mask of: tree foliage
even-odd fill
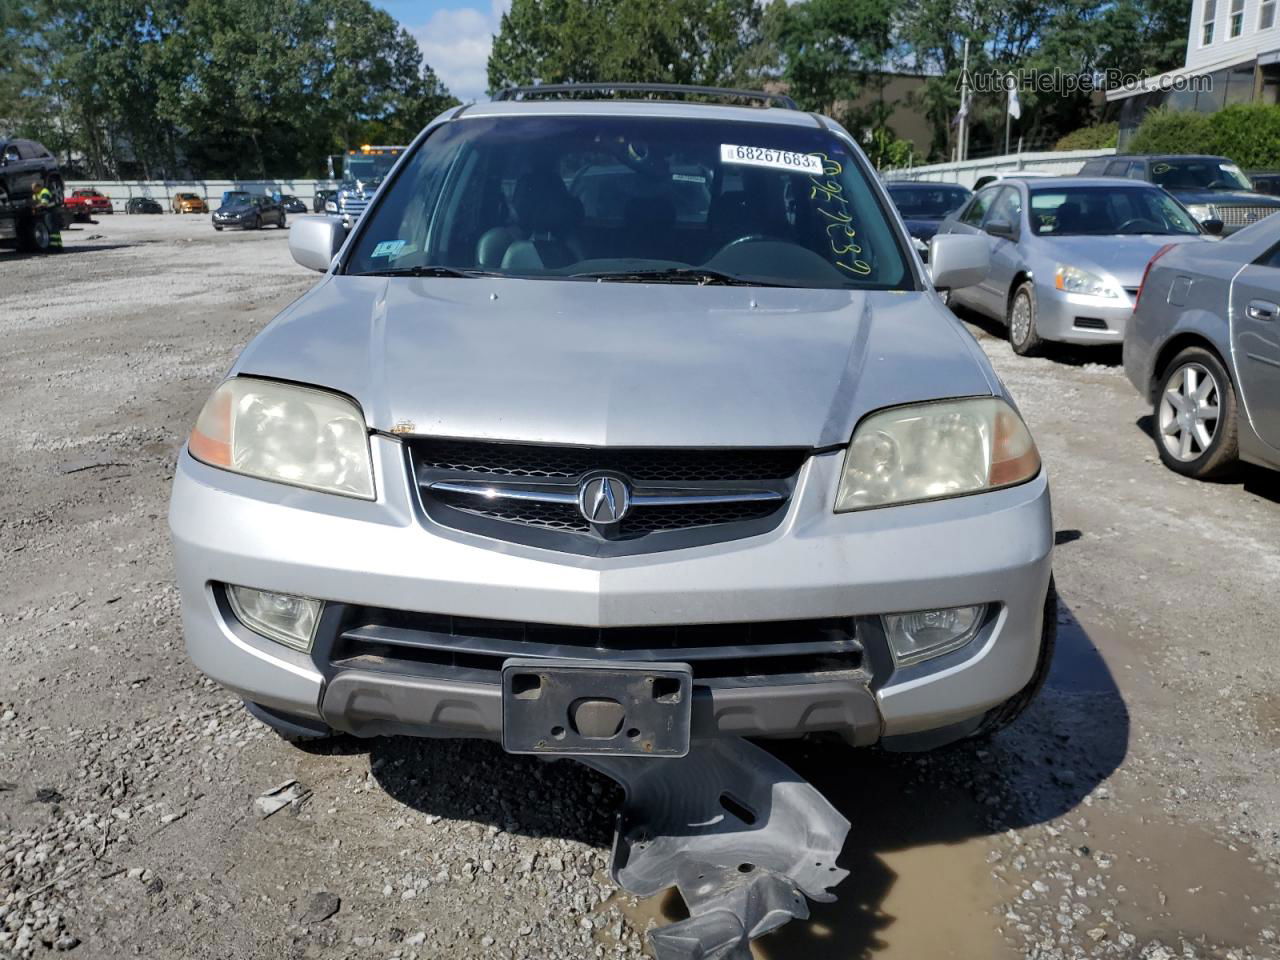
[[[14,0],[0,4],[0,55],[17,69],[0,81],[0,128],[34,137],[94,176],[280,176],[322,172],[327,155],[362,142],[406,142],[436,113],[455,101],[423,59],[416,41],[391,16],[365,0],[113,0]]]
[[[1054,150],[1063,151],[1097,149],[1117,146],[1119,127],[1118,123],[1113,121],[1079,128],[1060,138],[1054,146]]]
[[[1154,111],[1147,116],[1128,145],[1127,150],[1133,153],[1207,154],[1228,157],[1244,169],[1275,169],[1280,166],[1280,106],[1265,104],[1235,104],[1213,114],[1173,111],[1165,109]]]

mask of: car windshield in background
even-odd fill
[[[1031,222],[1036,235],[1197,234],[1201,232],[1194,220],[1178,203],[1162,191],[1140,186],[1098,186],[1094,187],[1061,187],[1031,191]]]
[[[366,182],[380,182],[388,173],[399,156],[380,156],[363,156],[351,157],[347,158],[346,175],[347,180]]]
[[[1192,159],[1171,159],[1152,162],[1152,182],[1170,191],[1187,190],[1253,190],[1250,182],[1236,165],[1219,159],[1209,158]]]
[[[756,284],[822,288],[910,288],[914,283],[904,254],[863,169],[845,142],[819,127],[663,118],[545,116],[464,119],[441,127],[419,148],[366,219],[345,269],[351,274],[471,271],[525,278]]]
[[[931,187],[889,185],[888,191],[901,215],[906,218],[942,219],[962,205],[971,193],[965,189],[945,186]]]

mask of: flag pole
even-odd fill
[[[969,51],[969,41],[967,37],[964,42],[962,70],[960,121],[958,133],[958,158],[961,162],[967,158],[967,143],[968,125],[967,116],[968,94],[968,78],[967,67]]]

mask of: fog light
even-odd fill
[[[323,605],[321,601],[228,584],[226,593],[233,611],[238,620],[252,631],[279,643],[304,652],[310,651]]]
[[[913,664],[951,652],[970,642],[977,633],[982,623],[985,604],[884,615],[881,617],[894,661],[899,667]]]

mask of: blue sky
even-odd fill
[[[509,0],[373,0],[376,4],[395,16],[418,40],[427,61],[444,81],[454,95],[465,101],[483,97],[486,86],[486,64],[493,34],[497,31],[501,15],[509,6]]]

